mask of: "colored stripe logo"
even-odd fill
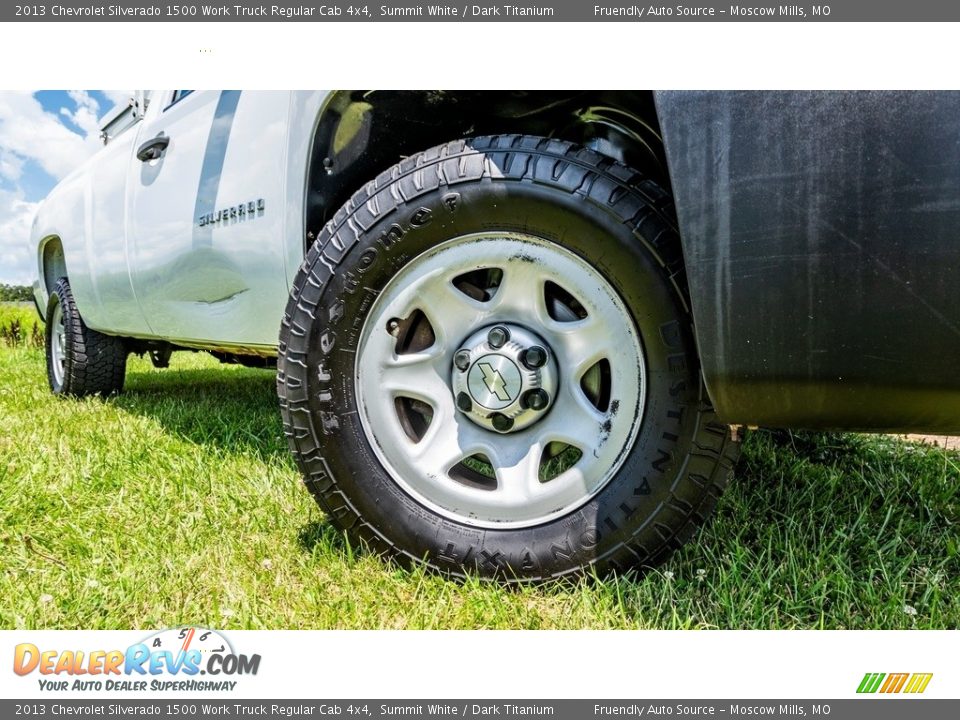
[[[866,673],[856,691],[859,694],[872,694],[876,693],[887,694],[903,693],[908,694],[916,694],[923,693],[933,677],[933,673]]]

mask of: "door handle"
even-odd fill
[[[161,132],[155,137],[144,142],[137,150],[137,158],[143,162],[159,159],[170,142],[170,137]]]

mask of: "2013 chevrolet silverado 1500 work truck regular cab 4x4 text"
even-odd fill
[[[738,451],[729,425],[941,432],[960,430],[960,286],[954,277],[960,252],[960,93],[655,92],[315,92],[143,91],[103,119],[103,150],[59,184],[40,208],[31,232],[37,260],[36,300],[46,321],[49,386],[64,396],[120,391],[128,352],[147,353],[162,367],[175,349],[198,349],[253,365],[275,363],[284,430],[306,482],[332,523],[374,550],[445,571],[525,580],[654,564],[694,534],[725,487]]]

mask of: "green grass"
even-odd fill
[[[24,345],[30,347],[43,347],[43,325],[32,303],[15,302],[0,302],[0,346],[15,346]]]
[[[328,524],[303,487],[283,441],[271,373],[219,364],[204,354],[175,354],[171,369],[160,371],[132,356],[124,395],[110,399],[58,400],[47,391],[42,351],[22,345],[0,350],[0,628],[151,628],[191,623],[223,628],[951,628],[960,627],[960,456],[879,436],[750,434],[736,478],[708,529],[666,565],[643,576],[612,577],[517,589],[477,581],[455,582],[418,571],[405,571],[350,547]]]

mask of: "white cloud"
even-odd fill
[[[68,128],[56,114],[45,111],[38,100],[28,93],[14,92],[2,92],[0,96],[0,147],[7,153],[13,153],[23,158],[34,160],[53,177],[60,179],[77,167],[98,148],[100,143],[96,127],[96,102],[85,93],[77,96],[82,103],[74,110],[61,109],[62,113],[73,120],[86,134],[82,136]]]
[[[29,245],[30,227],[39,203],[26,202],[21,191],[8,191],[0,189],[0,282],[16,284],[28,284],[32,282],[35,272],[35,259]]]
[[[82,107],[91,109],[95,112],[99,110],[99,106],[97,102],[87,91],[81,90],[68,90],[67,93],[70,98],[76,103],[78,107]]]
[[[0,177],[14,183],[18,181],[22,174],[25,160],[21,157],[0,147]]]
[[[20,184],[28,162],[35,163],[58,181],[81,164],[100,147],[98,123],[100,108],[95,98],[85,91],[69,91],[67,95],[73,107],[61,107],[58,112],[48,112],[32,94],[23,92],[0,92],[0,178],[13,186],[12,190],[0,190],[0,282],[20,284],[30,282],[35,271],[33,254],[29,247],[30,226],[39,203],[28,202]],[[65,118],[82,132],[77,132],[65,124]]]
[[[134,94],[134,90],[102,90],[103,94],[108,98],[113,106],[120,104],[127,105]],[[111,108],[108,107],[103,108],[104,113]]]
[[[99,104],[85,91],[68,91],[68,95],[77,105],[76,110],[72,111],[64,107],[60,109],[60,113],[71,120],[74,124],[82,130],[87,137],[93,136],[97,138],[99,131],[98,121],[100,114]]]

